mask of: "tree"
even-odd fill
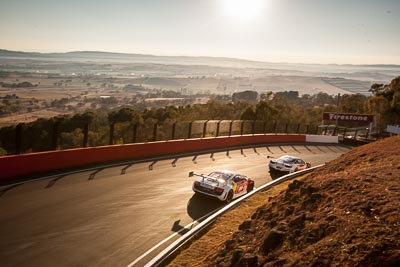
[[[370,92],[374,95],[377,96],[382,96],[391,101],[393,96],[393,93],[389,90],[388,85],[374,83],[369,91]]]
[[[7,152],[4,148],[0,147],[0,156],[6,156],[7,154]]]
[[[388,87],[389,87],[389,91],[391,91],[393,95],[392,94],[391,106],[393,110],[393,112],[398,116],[396,117],[400,117],[400,76],[391,81]]]
[[[337,103],[337,98],[328,94],[323,92],[319,92],[319,93],[312,96],[311,98],[313,102],[313,104],[318,105],[323,105],[330,104],[332,105]]]
[[[275,99],[284,99],[294,101],[298,100],[299,96],[299,92],[297,91],[286,91],[282,92],[276,92],[274,98]]]
[[[277,109],[268,104],[266,101],[260,101],[256,106],[255,116],[257,120],[259,120],[267,122],[274,121],[276,118],[276,116],[278,113]]]
[[[256,120],[257,116],[256,118],[256,112],[253,106],[248,106],[243,112],[240,117],[241,120]]]
[[[121,122],[128,122],[132,121],[135,112],[133,109],[129,108],[123,108],[117,111],[113,111],[108,114],[108,119],[110,124],[113,124]]]
[[[379,84],[374,84],[372,85],[370,90],[369,91],[373,93],[375,97],[385,97],[390,105],[390,111],[389,111],[391,119],[390,118],[389,123],[399,124],[400,122],[400,76],[399,76],[395,78],[387,85]]]
[[[365,108],[367,101],[367,97],[361,94],[345,94],[340,97],[339,104],[339,109],[341,112],[354,113],[365,113]]]
[[[373,114],[378,118],[377,121],[377,128],[381,128],[385,125],[389,124],[390,120],[390,104],[388,100],[388,99],[383,96],[376,96],[371,98],[370,98],[367,103],[367,108],[368,112]]]

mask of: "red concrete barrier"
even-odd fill
[[[6,179],[31,175],[34,174],[80,167],[101,163],[134,159],[142,159],[163,156],[200,151],[258,144],[269,143],[293,143],[306,141],[306,135],[253,135],[211,138],[166,141],[107,146],[83,148],[16,155],[0,157],[0,179]]]

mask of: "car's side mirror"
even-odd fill
[[[194,176],[194,172],[192,171],[190,172],[189,173],[189,177],[190,177]]]

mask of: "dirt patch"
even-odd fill
[[[201,237],[172,261],[169,266],[400,266],[400,137],[391,137],[354,149],[303,178],[290,182],[286,188],[273,197],[267,197],[272,193],[264,192],[246,201],[239,207],[224,215]],[[239,215],[246,218],[239,219]]]
[[[72,113],[70,112],[61,110],[51,109],[41,109],[43,110],[39,110],[31,112],[21,114],[17,114],[5,117],[0,117],[0,127],[12,125],[16,123],[27,123],[32,122],[40,118],[50,119],[51,118],[60,115],[64,115]]]

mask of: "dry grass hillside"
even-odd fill
[[[169,266],[400,266],[400,137],[390,137],[355,149],[340,157],[301,179],[290,182],[284,190],[275,193],[263,192],[247,200],[237,208],[224,215],[208,229],[207,233],[199,238],[183,251],[171,262]]]

